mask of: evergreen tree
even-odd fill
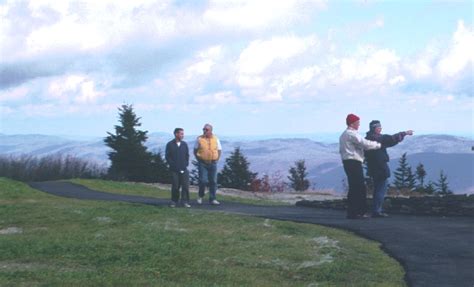
[[[416,168],[416,176],[418,183],[418,188],[421,190],[425,189],[424,188],[424,180],[427,174],[422,163],[419,163],[417,167]]]
[[[436,189],[433,182],[429,181],[427,185],[424,188],[424,192],[427,194],[434,194],[436,191]]]
[[[172,182],[172,175],[169,169],[169,167],[161,153],[161,151],[156,152],[158,153],[153,153],[151,156],[151,167],[150,172],[147,176],[154,182],[166,183],[171,184]]]
[[[250,190],[250,186],[252,182],[256,177],[258,173],[254,173],[249,170],[249,163],[238,146],[230,155],[227,159],[222,171],[218,175],[218,183],[223,187],[234,188],[244,190]]]
[[[444,173],[443,170],[441,170],[440,175],[440,177],[437,183],[433,184],[436,186],[436,190],[437,194],[444,195],[448,195],[453,193],[449,188],[448,184],[447,177]]]
[[[409,187],[409,166],[407,162],[407,159],[406,154],[405,152],[399,160],[399,166],[394,173],[394,175],[395,179],[394,179],[393,183],[398,190]]]
[[[189,178],[191,186],[192,185],[198,185],[199,183],[199,169],[197,160],[192,160],[191,165],[192,163],[192,169],[191,169]]]
[[[289,170],[290,176],[287,177],[290,181],[290,186],[296,191],[304,191],[308,189],[310,185],[310,184],[306,177],[307,177],[308,173],[306,171],[305,162],[304,160],[300,160],[295,162],[295,166],[290,168]]]
[[[147,139],[147,131],[140,131],[135,128],[141,126],[140,120],[135,113],[132,105],[122,105],[119,109],[119,119],[120,125],[115,125],[115,134],[108,132],[108,136],[104,140],[105,144],[113,150],[107,153],[111,163],[108,173],[111,178],[120,180],[139,181],[153,181],[150,177],[150,172],[152,155],[147,150],[144,144]]]
[[[407,178],[407,185],[406,187],[410,190],[414,190],[416,187],[416,176],[412,171],[412,170],[411,166],[408,167]]]

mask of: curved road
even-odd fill
[[[439,217],[404,215],[394,215],[388,218],[361,220],[347,220],[343,211],[291,206],[259,206],[225,202],[219,206],[211,206],[205,203],[201,206],[192,205],[197,209],[229,212],[274,219],[317,224],[348,230],[369,239],[381,242],[383,250],[399,261],[406,270],[406,280],[409,286],[459,286],[474,287],[474,219],[466,217]],[[29,185],[35,189],[59,196],[79,199],[117,201],[163,206],[167,205],[170,200],[115,194],[95,191],[82,186],[66,182],[36,182]]]

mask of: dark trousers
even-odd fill
[[[362,162],[355,160],[344,160],[343,163],[344,170],[347,176],[348,180],[349,189],[348,194],[348,203],[347,216],[351,216],[362,215],[367,212],[366,189],[363,173]]]
[[[180,187],[181,189],[181,201],[185,203],[189,202],[189,174],[188,170],[184,170],[184,172],[183,173],[172,171],[172,181],[171,196],[171,200],[177,204],[180,199]]]

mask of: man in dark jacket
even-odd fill
[[[368,171],[369,176],[372,178],[374,186],[373,199],[373,206],[372,217],[387,217],[388,215],[383,212],[383,203],[388,184],[388,179],[391,173],[388,165],[389,159],[386,148],[394,146],[403,140],[406,135],[412,135],[414,131],[410,130],[392,135],[382,134],[382,127],[380,121],[374,120],[369,123],[370,130],[366,135],[366,139],[379,142],[383,146],[377,150],[366,150],[365,155],[367,163]]]
[[[176,207],[180,199],[180,195],[179,191],[181,187],[181,201],[184,207],[191,207],[189,204],[189,174],[187,167],[189,164],[189,151],[187,143],[183,141],[184,135],[184,130],[181,128],[176,128],[174,131],[175,138],[167,143],[166,148],[165,157],[170,169],[172,176],[171,202],[169,207]]]

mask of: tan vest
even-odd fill
[[[203,161],[216,161],[218,158],[218,150],[217,139],[214,135],[210,138],[206,138],[208,137],[202,136],[198,137],[199,147],[197,151],[197,158]]]

